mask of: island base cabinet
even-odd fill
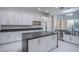
[[[47,52],[52,49],[56,47],[57,45],[57,35],[52,35],[44,37],[31,40],[28,41],[28,52]]]
[[[39,47],[39,42],[40,44],[39,39],[40,41],[39,37],[38,39],[29,40],[28,43],[28,51],[26,52],[38,52],[40,50]]]

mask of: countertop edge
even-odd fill
[[[48,36],[58,34],[56,33],[52,33],[54,34],[50,34],[37,37],[26,39],[21,39],[24,40],[31,40],[39,38]]]

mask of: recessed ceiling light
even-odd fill
[[[40,10],[40,8],[37,9]]]
[[[57,8],[59,7],[54,7]]]

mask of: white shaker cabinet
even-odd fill
[[[13,51],[11,52],[16,51],[22,51],[22,41],[21,43],[22,38],[22,34],[18,32],[3,32],[1,33],[0,34],[0,51],[6,52]]]
[[[36,52],[40,51],[39,46],[39,42],[40,38],[36,39],[30,40],[28,42],[28,51],[31,52]]]
[[[71,42],[72,42],[79,45],[79,36],[72,36],[72,38]]]
[[[1,14],[1,25],[11,25],[15,24],[15,14],[11,12],[4,12],[2,13]]]
[[[0,45],[0,52],[21,52],[22,50],[22,42],[20,41],[11,43],[8,44]]]
[[[1,25],[4,25],[9,24],[9,18],[8,20],[9,17],[6,11],[5,13],[1,13]]]
[[[15,25],[15,21],[16,19],[15,18],[16,14],[11,12],[9,13],[8,13],[7,17],[8,15],[8,23],[10,23],[5,25]]]
[[[18,14],[15,14],[14,19],[14,25],[22,25],[24,23],[22,22],[23,18],[22,16],[19,12]]]
[[[23,25],[32,25],[33,16],[31,15],[24,14],[23,16],[22,14],[22,19]]]
[[[52,35],[48,36],[35,39],[29,40],[28,43],[28,52],[45,52],[49,51],[57,46],[57,35]]]
[[[49,51],[57,46],[57,38],[56,37],[58,36],[52,35],[50,36],[46,36],[48,37],[41,38],[40,45],[40,51],[43,52]]]
[[[0,33],[0,44],[3,44],[9,42],[20,40],[22,39],[22,34],[21,34],[18,32],[5,32],[7,33],[3,32],[5,33]]]
[[[28,14],[24,13],[9,12],[5,11],[4,12],[0,12],[1,14],[0,15],[1,19],[0,17],[1,25],[32,25],[33,15]]]
[[[64,34],[63,36],[63,40],[69,41],[73,38],[71,37],[73,36]]]
[[[63,38],[64,36],[63,40],[73,43],[78,44],[79,46],[79,36],[70,35],[64,34]]]

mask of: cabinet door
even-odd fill
[[[1,15],[1,24],[4,25],[14,25],[15,15],[15,13],[13,12],[3,12]]]
[[[23,25],[32,25],[33,16],[31,15],[24,14],[23,17]]]
[[[29,40],[28,44],[28,48],[29,52],[46,52],[56,47],[57,45],[57,39],[55,38],[57,38],[55,34],[54,36],[52,35],[50,36],[48,36],[36,39],[30,40]]]
[[[41,39],[32,39],[34,40],[29,40],[28,43],[28,51],[31,52],[39,52],[40,51],[39,48],[39,43],[40,45],[39,40]]]
[[[40,39],[40,44],[39,49],[40,47],[40,52],[44,52],[49,51],[47,50],[51,48],[47,48],[49,47],[46,45],[49,43],[48,38],[44,37]],[[49,38],[49,40],[50,40],[50,39]],[[47,42],[48,40],[48,43]]]
[[[68,35],[64,34],[63,36],[63,40],[68,41],[72,40],[71,39],[71,35]]]
[[[21,40],[21,34],[18,32],[11,32],[7,33],[0,33],[0,44],[2,44],[15,41]]]
[[[22,42],[20,41],[17,42],[9,43],[2,45],[0,45],[0,52],[21,52],[22,50]]]
[[[1,14],[1,24],[4,25],[9,24],[9,18],[8,20],[9,16],[7,12],[5,12]]]
[[[72,39],[69,41],[71,42],[79,45],[79,37],[77,36],[72,36]]]
[[[57,46],[57,34],[53,35],[52,34],[53,46]]]
[[[47,36],[41,39],[40,47],[40,51],[47,52],[45,51],[49,51],[57,46],[57,39],[55,37],[57,36],[50,35],[52,36]]]
[[[8,17],[9,21],[8,19],[9,24],[7,25],[14,25],[15,23],[15,13],[11,12],[8,12]]]

